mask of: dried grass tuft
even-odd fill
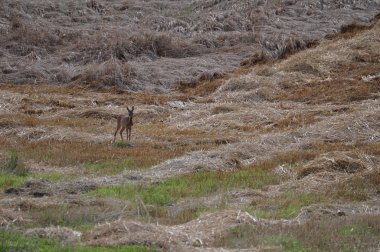
[[[303,167],[298,173],[298,179],[302,178],[311,174],[319,173],[325,171],[335,172],[352,173],[357,173],[362,171],[367,168],[365,164],[360,160],[364,157],[361,157],[355,153],[351,152],[331,152],[324,155],[310,162]]]
[[[59,240],[62,245],[66,245],[70,244],[72,245],[76,243],[82,234],[79,232],[66,227],[57,227],[38,228],[28,229],[25,233],[26,236],[33,237],[46,238],[55,239]]]
[[[114,86],[122,88],[126,88],[130,83],[130,79],[134,72],[132,66],[119,60],[115,59],[111,59],[99,65],[95,64],[88,66],[87,69],[80,78],[79,81],[96,87],[100,85],[102,87],[110,87]]]

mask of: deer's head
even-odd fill
[[[133,105],[131,110],[130,110],[127,105],[128,114],[131,119],[133,118],[133,115],[134,107]]]

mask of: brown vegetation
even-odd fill
[[[71,84],[63,86],[47,84],[1,85],[0,100],[0,197],[0,228],[22,232],[31,237],[51,237],[73,246],[122,246],[130,244],[145,245],[178,251],[234,249],[261,250],[376,250],[379,236],[380,124],[378,100],[380,89],[379,49],[380,25],[378,21],[367,28],[348,27],[343,35],[321,41],[306,50],[290,53],[308,46],[308,42],[321,37],[332,27],[330,23],[322,24],[332,9],[345,20],[345,13],[362,13],[375,2],[363,1],[363,6],[350,9],[340,8],[337,1],[325,1],[325,14],[316,3],[308,2],[309,10],[300,5],[304,1],[259,1],[246,8],[233,1],[192,2],[180,7],[181,2],[154,2],[155,9],[163,9],[159,18],[148,2],[68,1],[78,8],[69,13],[55,0],[47,3],[35,0],[25,9],[22,1],[4,2],[5,9],[16,12],[0,23],[0,31],[5,48],[0,48],[6,59],[0,67],[4,81],[47,81],[46,77]],[[128,144],[121,142],[112,143],[117,115],[127,114],[127,107],[135,106],[133,136]],[[238,66],[243,57],[248,60],[241,67],[229,73],[223,72],[230,67],[213,68],[218,62],[231,59],[226,65]],[[66,63],[65,67],[41,71],[53,57]],[[22,36],[21,31],[28,28],[27,15],[42,16],[34,21],[43,23],[34,26]],[[283,28],[297,21],[294,38],[285,35]],[[35,64],[24,72],[20,70],[24,59],[33,60]],[[128,33],[132,19],[142,32]],[[34,32],[42,29],[48,32],[44,38],[36,38]],[[172,92],[157,94],[157,91],[167,91],[180,82],[185,83]],[[102,22],[120,23],[126,26],[100,26]],[[135,92],[123,90],[126,86],[131,90],[149,89],[153,92]],[[60,22],[74,24],[78,28],[60,26]],[[268,27],[276,18],[284,22]],[[158,81],[148,88],[144,86],[153,79]],[[265,60],[285,56],[281,61]],[[244,46],[256,44],[253,51]],[[132,17],[125,22],[124,14]],[[61,27],[57,31],[48,25]],[[315,20],[310,25],[304,20]],[[0,8],[0,18],[5,11]]]
[[[170,2],[146,2],[132,1],[127,3],[122,0],[110,2],[102,0],[90,1],[74,1],[62,2],[55,0],[48,3],[37,0],[29,2],[5,0],[0,11],[1,56],[3,60],[0,64],[0,83],[57,83],[61,84],[77,82],[90,84],[100,87],[116,86],[118,89],[129,90],[167,91],[175,88],[178,82],[187,87],[205,79],[209,80],[224,74],[241,65],[249,66],[266,60],[283,58],[290,53],[310,47],[318,40],[337,31],[349,32],[361,30],[373,19],[379,6],[376,2],[367,0],[345,3],[326,1],[323,11],[313,2],[298,1],[285,3],[279,0],[273,0],[244,3],[240,1]],[[341,22],[333,22],[331,16],[337,17]]]

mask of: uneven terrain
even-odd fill
[[[0,250],[52,251],[66,251],[71,248],[105,251],[379,251],[380,223],[380,23],[367,9],[377,1],[351,1],[351,8],[338,9],[339,1],[325,1],[326,7],[309,5],[311,15],[321,15],[320,23],[299,24],[308,41],[313,41],[306,50],[288,51],[277,60],[260,47],[261,56],[257,54],[246,60],[223,47],[202,51],[197,59],[156,56],[148,61],[128,58],[128,62],[141,71],[152,73],[148,65],[158,69],[164,64],[159,76],[168,76],[180,71],[183,85],[173,81],[158,93],[156,83],[149,87],[135,74],[137,86],[104,89],[97,78],[93,80],[96,85],[85,85],[76,81],[65,85],[52,85],[49,79],[35,78],[36,83],[14,85],[26,73],[17,68],[1,75],[0,98]],[[99,34],[104,34],[101,19],[128,22],[120,16],[106,16],[111,8],[142,16],[138,20],[159,25],[159,19],[147,18],[145,12],[152,2],[126,2],[120,6],[113,2],[87,1],[86,7],[77,11],[92,10],[94,22],[99,22]],[[213,60],[210,54],[227,61],[223,73],[212,78],[199,78],[190,85],[185,78],[190,73],[177,62],[190,61],[194,66],[214,70],[207,62]],[[118,114],[127,114],[127,106],[136,106],[131,142],[121,141],[118,134],[116,143],[112,142]],[[40,9],[24,8],[21,1],[1,1],[2,5],[20,11],[40,11],[38,22],[46,22],[49,10],[54,13],[63,8],[57,1],[32,1]],[[233,1],[191,2],[191,8],[185,9],[181,2],[173,1],[155,4],[178,5],[178,19],[200,15],[204,9],[236,3]],[[341,22],[347,22],[343,17],[356,17],[356,25],[345,26],[342,33],[331,35],[342,25],[329,20],[326,10],[339,12]],[[282,1],[284,12],[296,10],[303,1]],[[183,26],[179,36],[186,42],[197,30]],[[52,16],[49,25],[62,25],[68,17],[62,14]],[[52,70],[45,66],[52,55],[35,62],[49,77]],[[8,52],[2,48],[2,63],[11,59]],[[26,65],[31,63],[15,55],[13,60]],[[81,26],[92,29],[85,19]],[[284,19],[294,22],[294,18],[279,15]],[[71,13],[70,20],[81,17]],[[153,79],[160,80],[147,75],[146,83]],[[205,20],[203,29],[211,29]],[[76,65],[72,68],[79,73],[81,68]],[[258,46],[248,41],[247,47]],[[101,39],[92,45],[102,45]],[[229,55],[237,60],[225,60]],[[281,2],[267,1],[268,5]],[[211,32],[199,35],[212,36]]]

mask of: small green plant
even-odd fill
[[[19,156],[17,152],[11,152],[9,156],[0,167],[0,189],[3,190],[7,188],[17,186],[21,184],[27,179],[26,174],[27,176],[27,170],[21,161],[20,162]]]
[[[118,148],[124,148],[131,147],[133,146],[129,143],[127,143],[122,141],[118,141],[113,143],[113,147]]]

